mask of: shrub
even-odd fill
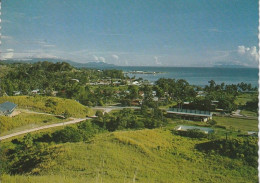
[[[257,154],[258,149],[257,142],[257,138],[234,138],[236,139],[225,140],[223,139],[215,140],[208,142],[196,145],[197,149],[204,152],[209,153],[213,151],[221,155],[230,157],[231,158],[236,158],[243,159],[246,163],[250,165],[250,166],[257,167],[257,162],[258,152]]]
[[[82,140],[82,136],[78,130],[72,127],[67,126],[67,127],[64,128],[64,129],[57,131],[52,134],[53,140],[56,142],[64,142],[62,143],[69,142],[78,142]]]
[[[173,131],[173,133],[178,135],[192,138],[207,138],[208,135],[202,132],[198,129],[190,129],[186,131]]]

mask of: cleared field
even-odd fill
[[[254,112],[246,110],[241,110],[240,114],[251,117],[256,117],[259,115],[255,112]]]
[[[245,102],[252,101],[253,98],[259,94],[255,93],[252,94],[248,93],[244,93],[239,95],[238,95],[235,100],[235,104],[240,105],[244,105],[247,103]]]
[[[225,126],[228,129],[238,130],[243,131],[258,131],[258,120],[244,119],[234,118],[228,117],[224,117],[214,116],[213,118],[217,123],[217,125]]]

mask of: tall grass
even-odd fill
[[[18,108],[22,108],[29,109],[42,112],[50,113],[58,115],[62,114],[66,111],[73,117],[86,117],[86,115],[91,115],[92,113],[91,109],[87,107],[82,105],[74,100],[55,97],[37,96],[3,96],[5,97],[0,97],[0,103],[6,102],[7,101],[12,102],[18,105]]]
[[[228,182],[232,183],[243,182],[257,182],[257,169],[244,164],[242,160],[237,159],[233,159],[215,154],[205,154],[195,149],[196,144],[207,142],[209,139],[192,139],[185,137],[174,135],[168,130],[160,129],[152,130],[121,131],[110,133],[97,134],[93,139],[88,142],[70,143],[61,144],[62,151],[56,158],[51,160],[54,162],[50,167],[47,161],[37,167],[49,167],[47,168],[41,168],[38,176],[26,175],[15,175],[17,176],[3,175],[2,182],[69,182],[134,182],[164,182],[175,182],[179,183],[202,182],[214,182],[218,183]]]

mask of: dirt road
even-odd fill
[[[82,118],[78,119],[73,119],[73,120],[61,123],[58,123],[44,126],[35,128],[22,131],[7,135],[0,137],[0,141],[6,139],[16,136],[24,134],[31,132],[37,131],[45,129],[50,128],[61,126],[65,126],[66,125],[78,123],[84,121],[88,119],[92,119],[90,118]]]

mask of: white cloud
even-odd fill
[[[6,52],[2,53],[1,56],[2,59],[9,59],[13,58],[14,54],[14,50],[12,49],[6,49]]]
[[[119,56],[114,54],[115,55],[112,55],[113,58],[117,60],[119,59]]]
[[[98,61],[100,59],[95,55],[93,55],[95,61]]]
[[[43,45],[43,47],[55,47],[55,45],[48,44],[44,44],[46,45]]]
[[[256,60],[260,59],[259,58],[259,54],[258,54],[256,46],[252,46],[254,47],[250,47],[252,48],[248,51],[250,51],[250,55]]]
[[[106,59],[103,57],[99,57],[99,61],[104,62],[105,64]]]
[[[156,56],[154,56],[155,64],[159,65],[163,64],[158,60],[158,57]]]
[[[252,48],[246,47],[243,45],[240,46],[238,46],[238,48],[237,52],[241,55],[243,55],[249,58],[250,59],[254,59],[252,60],[258,61],[259,57],[259,56],[256,46],[250,47]]]

